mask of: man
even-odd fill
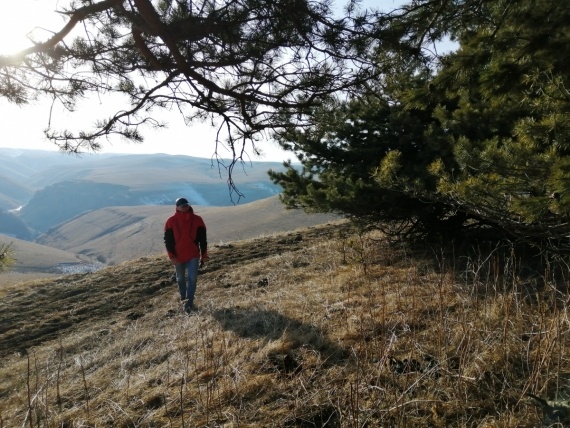
[[[168,257],[175,267],[177,282],[181,299],[184,303],[184,308],[187,313],[192,311],[199,266],[203,266],[204,262],[208,260],[206,227],[202,218],[194,213],[192,208],[186,198],[178,198],[175,203],[176,209],[175,214],[166,221],[164,229],[164,240]]]

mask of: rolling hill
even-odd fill
[[[0,276],[0,285],[15,280],[29,279],[40,272],[52,273],[63,267],[68,270],[72,269],[74,263],[78,269],[89,270],[100,265],[112,265],[141,257],[164,253],[163,230],[165,221],[174,211],[173,206],[131,206],[129,207],[110,207],[84,213],[52,229],[37,240],[37,244],[28,243],[0,235],[0,241],[15,241],[19,262],[14,270],[20,274],[10,274]],[[250,203],[227,207],[210,207],[194,206],[195,212],[203,217],[208,229],[208,239],[210,246],[228,242],[267,235],[325,223],[339,218],[337,216],[321,214],[307,214],[300,210],[286,210],[279,201],[279,197],[275,196]]]
[[[28,235],[34,238],[52,228],[86,212],[102,208],[116,206],[171,205],[177,197],[186,196],[194,205],[213,206],[231,206],[237,203],[251,202],[276,195],[281,191],[280,187],[271,182],[267,174],[268,169],[280,170],[284,166],[277,162],[256,162],[237,164],[230,174],[238,191],[232,191],[229,181],[229,161],[221,159],[217,160],[160,154],[148,155],[123,155],[119,154],[72,156],[59,153],[23,150],[0,149],[0,185],[0,210],[10,210],[24,222],[28,228],[26,235],[10,230],[0,232],[23,238]]]
[[[71,252],[11,237],[0,234],[0,244],[13,244],[15,251],[14,255],[17,260],[16,265],[12,271],[8,273],[0,275],[0,286],[17,281],[27,280],[54,275],[60,275],[66,273],[65,266],[88,266],[93,267],[94,263],[89,258],[81,256]]]
[[[138,206],[136,207],[110,207],[83,214],[55,228],[39,238],[37,243],[82,255],[106,264],[115,264],[132,259],[164,252],[163,231],[165,220],[175,212],[173,206]],[[195,213],[203,217],[208,229],[208,240],[211,245],[218,243],[245,239],[325,223],[338,217],[332,215],[316,214],[307,214],[300,210],[286,210],[276,196],[251,203],[228,207],[210,207],[194,206]]]

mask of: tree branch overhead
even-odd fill
[[[180,111],[196,111],[218,124],[219,130],[227,128],[226,141],[229,145],[245,141],[260,132],[289,126],[292,120],[300,126],[309,108],[365,82],[371,76],[370,60],[357,52],[356,40],[370,38],[373,31],[349,19],[334,20],[327,1],[299,0],[252,0],[198,1],[168,0],[157,2],[146,0],[105,0],[96,2],[71,3],[62,14],[68,17],[67,23],[48,40],[35,42],[33,46],[15,55],[0,57],[0,95],[19,104],[45,95],[72,109],[78,99],[97,94],[122,94],[129,105],[93,131],[48,129],[47,136],[65,149],[75,151],[99,149],[98,138],[114,134],[138,141],[143,137],[132,129],[124,112],[133,117],[132,123],[141,124],[158,109],[175,107]],[[332,43],[332,32],[337,35]]]

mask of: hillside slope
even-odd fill
[[[24,222],[11,212],[0,210],[0,234],[2,234],[16,238],[30,241],[32,238],[32,234],[31,232]]]
[[[54,227],[88,211],[112,206],[171,205],[176,198],[185,195],[194,205],[211,206],[231,206],[235,203],[262,199],[277,195],[282,189],[270,180],[267,170],[283,170],[283,163],[255,161],[240,163],[233,168],[231,177],[238,191],[230,194],[228,187],[229,161],[222,159],[208,159],[177,155],[156,154],[140,155],[110,154],[73,156],[44,151],[5,149],[0,148],[0,210],[18,209],[17,214],[25,223],[34,238]],[[21,237],[15,230],[8,230],[3,233]]]
[[[163,232],[166,219],[175,212],[173,206],[139,206],[135,207],[114,207],[97,210],[82,215],[52,230],[38,239],[38,243],[83,255],[107,264],[115,264],[128,260],[145,256],[154,255],[164,252]],[[208,228],[208,240],[211,244],[239,240],[321,224],[339,217],[333,215],[315,214],[307,214],[300,210],[286,210],[276,196],[262,200],[228,207],[210,207],[194,206],[195,213],[202,216]]]
[[[197,310],[189,315],[182,313],[176,286],[169,281],[172,268],[163,257],[145,257],[95,272],[0,288],[0,402],[2,426],[65,427],[92,426],[109,427],[504,427],[534,428],[541,425],[541,407],[525,393],[551,398],[569,392],[568,304],[554,287],[516,287],[509,290],[497,276],[477,277],[458,275],[441,261],[417,257],[407,248],[388,247],[380,236],[353,235],[346,224],[335,224],[212,247],[211,262],[201,271],[196,298]],[[479,272],[498,267],[496,259],[478,264]],[[565,414],[562,406],[554,416]]]
[[[3,209],[12,210],[20,207],[23,201],[29,200],[33,194],[33,190],[27,186],[22,182],[17,181],[7,175],[7,171],[3,170],[0,174],[0,211]],[[1,156],[0,161],[1,163]]]
[[[0,235],[0,242],[14,242],[18,261],[13,272],[0,276],[0,287],[16,282],[51,275],[64,265],[74,264],[66,267],[88,270],[99,264],[112,265],[145,256],[152,256],[164,253],[163,230],[166,219],[175,211],[172,206],[137,206],[135,207],[113,207],[92,211],[79,216],[53,229],[39,238],[37,244],[32,245],[27,242]],[[267,199],[229,207],[194,207],[197,213],[203,217],[207,225],[210,245],[257,237],[322,224],[339,218],[337,216],[322,214],[307,214],[300,210],[286,210],[276,196]]]
[[[58,266],[66,264],[92,264],[89,259],[68,251],[50,247],[35,243],[3,235],[0,234],[0,243],[5,244],[12,243],[14,248],[14,255],[17,261],[15,270],[19,273],[31,273],[35,275],[42,272],[47,273],[60,274],[64,272],[57,270]],[[1,286],[4,275],[0,275],[0,284]]]

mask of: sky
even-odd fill
[[[50,104],[46,102],[16,106],[0,96],[0,147],[5,147],[47,150],[58,150],[57,146],[44,137],[43,130],[47,128],[51,117],[55,129],[65,128],[64,123],[83,124],[83,129],[88,129],[94,120],[101,117],[101,111],[109,110],[109,115],[114,112],[115,103],[110,99],[93,99],[78,105],[76,114],[69,114],[60,106],[56,106],[50,112]],[[173,112],[160,118],[168,123],[168,128],[155,131],[148,128],[142,130],[145,140],[141,145],[115,139],[110,142],[101,140],[103,146],[102,153],[155,153],[178,154],[196,157],[211,158],[215,149],[215,129],[207,124],[197,123],[187,127],[178,113]],[[48,39],[50,33],[44,30],[59,30],[65,21],[54,11],[68,5],[71,0],[5,0],[0,15],[0,54],[9,54],[24,49],[30,45],[27,36],[31,31],[42,40]],[[265,141],[259,146],[264,153],[261,157],[254,157],[250,150],[251,161],[275,161],[280,162],[288,159],[295,160],[292,153],[283,151],[275,142]],[[403,0],[365,0],[362,4],[390,10],[401,4]],[[231,153],[219,147],[218,154],[223,157],[228,157]]]

